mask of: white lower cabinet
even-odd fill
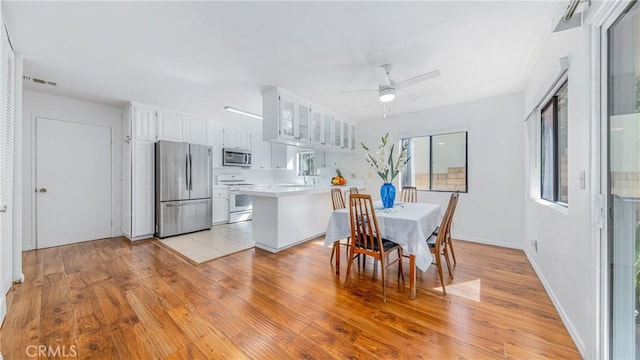
[[[214,187],[213,196],[213,213],[212,224],[218,224],[227,223],[229,219],[229,192],[227,187]]]

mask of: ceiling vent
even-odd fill
[[[31,77],[29,76],[23,75],[23,80],[29,82],[56,87],[57,85],[57,83],[52,81],[45,80]]]

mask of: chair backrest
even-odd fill
[[[343,195],[341,190],[339,189],[331,189],[332,202],[334,211],[335,210],[343,209],[346,207],[344,201]]]
[[[349,189],[350,194],[358,194],[359,192],[358,193],[358,188],[356,187],[350,187],[350,191]]]
[[[400,198],[402,202],[413,202],[413,203],[417,202],[417,188],[415,187],[411,187],[407,186],[402,188]]]
[[[383,251],[382,237],[377,235],[380,234],[371,195],[365,194],[351,194],[349,198],[349,207],[352,245],[356,248],[355,251],[375,256]]]
[[[459,196],[459,192],[455,192],[454,194],[453,192],[450,198],[450,205],[452,202],[452,207],[450,215],[450,219],[448,225],[447,231],[450,236],[452,222],[453,220],[453,216],[455,212],[455,208],[456,209]]]
[[[440,249],[444,247],[450,230],[450,226],[457,199],[457,193],[451,194],[451,196],[444,215],[441,221],[438,233],[436,238],[435,249],[435,254],[441,254]]]

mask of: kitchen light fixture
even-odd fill
[[[263,119],[262,116],[257,114],[242,110],[234,108],[230,106],[225,106],[224,109],[231,112],[243,115],[254,118],[262,120]]]
[[[390,102],[394,100],[395,96],[395,89],[391,87],[387,87],[389,88],[381,88],[379,91],[379,100],[382,102]]]

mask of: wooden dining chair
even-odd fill
[[[375,212],[372,200],[370,195],[360,194],[351,194],[349,200],[350,225],[351,229],[351,245],[349,251],[349,259],[344,287],[346,287],[349,281],[349,277],[354,257],[360,254],[370,256],[374,258],[376,262],[379,261],[381,265],[383,296],[383,301],[386,302],[386,273],[388,268],[397,262],[398,264],[398,281],[401,277],[404,286],[404,278],[402,268],[402,247],[396,243],[386,240],[381,237]],[[396,251],[398,257],[389,263],[389,254]]]
[[[457,264],[455,254],[452,243],[451,234],[451,226],[453,222],[453,217],[457,206],[459,195],[458,191],[452,194],[450,201],[453,201],[453,207],[450,215],[451,219],[448,224],[447,234],[446,241],[446,245],[448,248],[448,253],[452,256],[454,265]]]
[[[459,192],[453,192],[450,197],[449,203],[453,203],[452,207],[453,206],[451,214],[451,220],[448,225],[449,226],[447,234],[446,243],[447,248],[448,246],[448,253],[451,255],[454,265],[458,263],[456,259],[455,254],[452,243],[451,234],[451,226],[453,221],[453,217],[457,204],[459,196]],[[435,230],[432,235],[437,235],[440,229],[439,225]]]
[[[442,285],[443,295],[446,295],[446,290],[443,273],[442,264],[442,256],[445,259],[449,273],[449,277],[453,278],[451,268],[446,242],[449,229],[450,229],[449,224],[452,218],[454,203],[455,202],[453,197],[451,197],[448,205],[439,227],[440,231],[436,234],[432,234],[427,240],[427,243],[432,254],[434,255],[437,269],[441,285]]]
[[[349,193],[352,194],[358,194],[359,192],[357,187],[350,187]]]
[[[346,207],[341,189],[331,189],[331,193],[333,209],[334,210],[344,209]],[[339,274],[339,244],[343,245],[348,246],[348,242],[346,243],[338,242],[334,242],[330,260],[330,262],[333,262],[334,257],[337,253],[338,258],[336,260],[336,274]]]
[[[410,202],[414,203],[417,202],[417,188],[408,186],[407,187],[403,187],[401,191],[400,201],[405,202]]]

